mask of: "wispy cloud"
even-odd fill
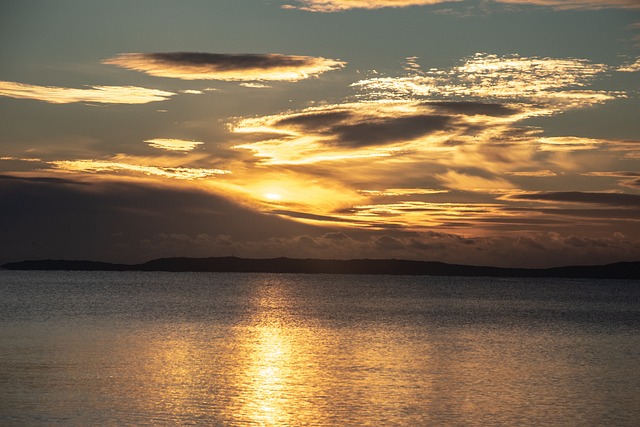
[[[338,12],[353,9],[365,9],[398,8],[414,6],[426,6],[446,3],[469,2],[464,0],[298,0],[296,5],[286,5],[282,8],[291,9],[297,9],[314,12]],[[640,9],[640,5],[637,0],[491,0],[495,3],[528,5],[532,5],[544,7],[550,7],[559,10],[589,10],[610,8],[631,9]]]
[[[218,175],[230,173],[228,170],[179,167],[165,167],[144,165],[105,160],[66,160],[64,161],[55,161],[48,163],[52,166],[60,170],[71,172],[100,173],[112,173],[125,172],[150,176],[183,180],[193,180],[209,178]]]
[[[596,64],[584,59],[565,59],[530,57],[523,57],[516,55],[501,56],[483,53],[479,53],[463,60],[461,65],[447,70],[432,69],[425,71],[414,69],[408,76],[374,78],[362,80],[352,85],[362,91],[362,96],[367,98],[436,99],[488,100],[518,102],[537,105],[539,109],[528,108],[529,115],[542,115],[572,108],[579,108],[608,101],[625,94],[619,92],[588,89],[584,88],[598,76],[610,70],[609,66],[602,64]]]
[[[297,9],[315,12],[337,12],[352,9],[368,9],[391,8],[397,8],[413,6],[419,6],[432,5],[436,4],[458,2],[463,0],[298,0],[298,6],[292,5],[285,5],[284,8],[291,9]]]
[[[578,204],[592,204],[612,206],[629,207],[640,207],[640,195],[635,194],[615,193],[593,192],[581,192],[576,191],[572,192],[537,192],[521,194],[508,195],[508,199],[517,200],[525,200],[545,202],[577,203]]]
[[[640,3],[636,0],[495,0],[496,2],[510,4],[514,4],[533,5],[551,7],[560,10],[570,10],[574,9],[583,10],[588,10],[612,8],[629,9],[640,9]]]
[[[425,195],[438,194],[447,193],[449,190],[435,189],[413,188],[390,188],[392,189],[376,190],[358,190],[359,193],[368,196],[402,196]]]
[[[198,145],[202,145],[204,142],[197,141],[193,141],[178,139],[154,138],[155,139],[144,140],[148,145],[155,148],[168,151],[187,152],[194,150]]]
[[[5,161],[10,161],[31,162],[36,163],[40,162],[43,162],[43,160],[39,158],[24,158],[8,156],[2,156],[4,157],[0,157],[0,160]]]
[[[608,171],[604,172],[591,172],[583,174],[587,176],[604,177],[608,177],[623,178],[619,183],[620,186],[627,187],[635,189],[640,189],[640,172],[632,171]]]
[[[169,52],[165,53],[123,53],[102,62],[141,72],[154,76],[193,80],[248,81],[297,81],[317,76],[323,73],[341,68],[347,63],[338,60],[307,56],[274,54],[232,54],[185,52]]]
[[[591,150],[599,148],[605,141],[596,139],[564,136],[566,137],[542,137],[536,139],[539,151],[568,151]]]
[[[640,159],[640,140],[609,140],[606,145],[608,149],[612,152],[617,152],[622,153],[623,158],[631,160]]]
[[[42,86],[4,81],[0,81],[0,96],[22,99],[31,99],[56,104],[63,104],[80,102],[114,104],[143,104],[166,100],[175,94],[171,92],[132,86],[92,86],[82,89],[48,86]]]
[[[542,178],[549,177],[554,177],[558,175],[554,172],[549,170],[537,170],[533,171],[519,171],[507,172],[508,175],[524,177],[538,177]]]
[[[624,65],[618,68],[617,67],[617,71],[622,72],[640,72],[640,58],[634,62]]]
[[[271,87],[271,86],[260,83],[248,82],[244,83],[240,83],[239,85],[243,87],[255,89],[266,89]]]
[[[334,216],[343,220],[350,220],[369,227],[383,229],[419,229],[427,227],[436,227],[460,220],[475,222],[481,218],[492,218],[509,215],[499,212],[500,204],[492,203],[440,203],[417,201],[398,201],[390,203],[378,203],[363,205],[358,205],[334,213]]]

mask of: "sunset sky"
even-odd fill
[[[0,8],[0,262],[49,258],[134,262],[169,256],[215,256],[323,258],[400,258],[486,265],[535,267],[640,260],[640,0],[186,0],[180,1],[6,0]]]

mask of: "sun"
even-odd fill
[[[265,199],[273,201],[278,201],[282,200],[282,196],[281,195],[277,193],[269,192],[270,193],[266,193],[263,195]]]

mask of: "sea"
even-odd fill
[[[262,426],[637,426],[640,421],[640,281],[400,276],[209,273],[0,271],[0,426],[154,426],[161,425]]]

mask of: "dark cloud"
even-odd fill
[[[523,236],[517,240],[517,244],[521,245],[520,244],[535,250],[541,251],[545,251],[545,247],[532,238],[527,236]]]
[[[104,60],[103,63],[119,66],[123,68],[144,72],[150,75],[191,80],[212,80],[245,81],[265,80],[280,81],[296,81],[344,67],[345,63],[341,61],[316,57],[293,55],[271,54],[235,54],[192,52],[166,52],[164,53],[126,53]]]
[[[297,127],[304,130],[309,130],[326,129],[346,120],[354,115],[348,111],[327,111],[325,112],[318,112],[295,115],[276,121],[275,126],[290,126]]]
[[[260,250],[262,254],[280,254],[280,256],[343,259],[366,258],[391,258],[431,260],[462,264],[530,267],[543,267],[582,264],[603,264],[624,260],[632,261],[640,259],[640,242],[630,239],[619,233],[601,237],[587,237],[575,234],[541,233],[521,233],[511,236],[494,236],[470,238],[456,234],[429,231],[421,233],[409,232],[393,232],[386,230],[384,234],[369,233],[355,238],[342,232],[334,232],[316,237],[305,235],[288,239],[280,239],[248,245],[241,245],[247,253]]]
[[[405,244],[399,239],[393,237],[387,236],[382,236],[375,239],[374,242],[375,246],[380,249],[386,251],[392,251],[401,249],[405,249]]]
[[[452,118],[444,115],[418,114],[400,117],[382,117],[358,118],[354,117],[354,111],[334,111],[314,112],[290,116],[277,121],[274,125],[278,127],[293,127],[309,132],[334,137],[335,145],[354,147],[362,147],[380,145],[417,138],[441,130],[446,129]]]
[[[592,246],[603,248],[607,248],[608,246],[607,242],[601,240],[575,236],[570,236],[563,241],[569,246],[585,248],[588,247],[594,247]]]
[[[404,117],[379,119],[379,120],[360,122],[349,124],[343,124],[337,125],[330,129],[331,133],[336,135],[341,144],[353,147],[360,147],[389,144],[390,143],[409,140],[430,134],[437,131],[446,129],[451,120],[451,117],[436,115],[425,115],[423,114]]]
[[[322,236],[322,239],[336,241],[346,241],[353,240],[348,235],[342,232],[329,232],[331,233],[327,233]]]
[[[47,184],[70,185],[78,185],[85,186],[89,184],[83,182],[66,179],[62,178],[52,177],[26,177],[6,175],[0,175],[0,188],[7,188],[13,183],[21,183],[27,185]]]
[[[267,116],[241,119],[234,124],[233,131],[255,141],[233,147],[250,150],[264,163],[279,164],[307,164],[351,158],[372,157],[393,157],[401,155],[408,159],[413,155],[432,154],[434,158],[442,159],[444,146],[455,152],[457,147],[482,145],[485,149],[479,154],[491,162],[509,163],[524,161],[523,156],[530,155],[529,151],[524,151],[507,134],[516,118],[497,117],[515,114],[517,110],[506,105],[474,102],[439,102],[387,101],[369,101],[329,105]],[[531,143],[531,137],[519,136]]]
[[[632,209],[628,207],[612,208],[600,208],[588,209],[590,208],[576,209],[548,208],[527,208],[507,207],[502,209],[506,212],[520,212],[539,213],[561,217],[591,218],[606,221],[618,220],[623,219],[640,220],[640,210]]]
[[[472,115],[481,115],[501,117],[513,115],[519,113],[521,110],[503,104],[474,102],[425,102],[423,105],[436,107],[447,112],[455,114]]]
[[[341,222],[348,222],[353,223],[354,221],[349,220],[330,216],[313,214],[309,213],[287,210],[280,209],[271,211],[273,214],[286,216],[294,218],[315,220],[318,221]]]
[[[238,241],[323,232],[322,228],[296,223],[274,215],[258,213],[230,202],[224,198],[200,191],[164,188],[134,183],[112,182],[97,182],[87,183],[55,178],[19,178],[0,175],[0,198],[2,205],[0,212],[0,243],[0,262],[30,258],[86,258],[120,262],[141,261],[163,255],[208,256],[208,252],[198,252],[196,245],[187,252],[181,252],[179,245],[160,253],[151,251],[140,246],[141,242],[156,239],[160,235],[230,235]]]
[[[578,192],[539,192],[537,193],[518,194],[509,196],[509,199],[516,200],[547,201],[554,202],[573,203],[594,204],[614,206],[633,207],[640,207],[640,195],[617,193]]]
[[[216,70],[226,71],[233,70],[243,70],[259,68],[267,70],[272,68],[298,66],[306,65],[309,61],[307,57],[302,57],[273,54],[226,54],[212,53],[190,52],[169,52],[165,53],[148,53],[144,55],[148,58],[162,63],[171,64],[193,66],[209,66]]]

